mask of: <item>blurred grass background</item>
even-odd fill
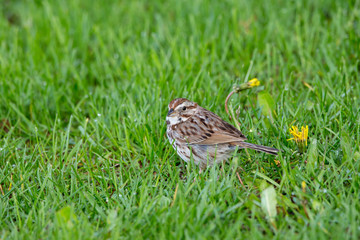
[[[360,104],[359,62],[360,44],[360,1],[288,1],[204,0],[182,1],[79,1],[32,1],[0,0],[0,219],[0,239],[40,239],[147,238],[206,239],[277,238],[320,239],[324,238],[359,239]],[[276,158],[251,151],[249,157],[244,153],[238,154],[229,164],[209,169],[199,176],[197,166],[182,163],[166,139],[165,117],[168,103],[175,97],[187,97],[230,121],[224,110],[224,102],[233,85],[243,82],[257,76],[263,86],[232,98],[230,105],[234,111],[240,106],[240,128],[250,141],[283,149],[282,155]],[[309,125],[309,143],[307,152],[300,156],[294,143],[286,140],[290,138],[288,129],[293,125]],[[261,193],[272,185],[276,192],[276,217],[271,219],[261,206]],[[268,116],[257,96],[265,96],[272,113]],[[237,172],[244,184],[240,184]]]

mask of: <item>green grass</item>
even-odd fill
[[[192,0],[187,2],[175,0],[163,1],[26,1],[0,0],[0,239],[153,239],[243,239],[247,238],[304,239],[360,239],[360,78],[360,1],[274,1],[227,0],[223,1]],[[167,104],[175,97],[187,97],[231,122],[224,109],[224,102],[233,85],[244,82],[255,76],[262,82],[261,86],[233,97],[229,105],[234,112],[241,105],[239,120],[241,129],[251,142],[283,149],[275,164],[275,157],[252,151],[238,153],[229,164],[212,168],[199,175],[197,165],[183,163],[165,138]],[[291,137],[288,130],[291,125],[309,125],[309,142],[306,154],[300,155],[294,142],[286,141]],[[264,188],[275,187],[277,207],[277,216],[271,219],[261,206]],[[261,99],[268,103],[262,108]],[[240,184],[237,172],[244,184]]]

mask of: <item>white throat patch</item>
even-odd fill
[[[189,118],[185,118],[173,116],[168,116],[167,118],[166,116],[166,121],[169,121],[169,124],[167,125],[171,126],[185,121]]]

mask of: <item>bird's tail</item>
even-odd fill
[[[246,142],[242,142],[237,145],[247,148],[253,149],[255,150],[264,152],[270,154],[274,155],[278,155],[279,150],[278,149],[264,146],[250,143]]]

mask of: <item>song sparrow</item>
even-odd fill
[[[248,148],[271,154],[276,155],[279,150],[274,148],[258,145],[246,142],[247,138],[236,128],[223,120],[215,114],[201,107],[196,103],[183,98],[178,98],[171,101],[168,106],[169,110],[166,117],[167,131],[167,137],[179,156],[187,163],[192,156],[195,164],[199,165],[201,169],[205,169],[207,165],[212,166],[214,162],[219,163],[226,160],[232,156],[237,149]]]

